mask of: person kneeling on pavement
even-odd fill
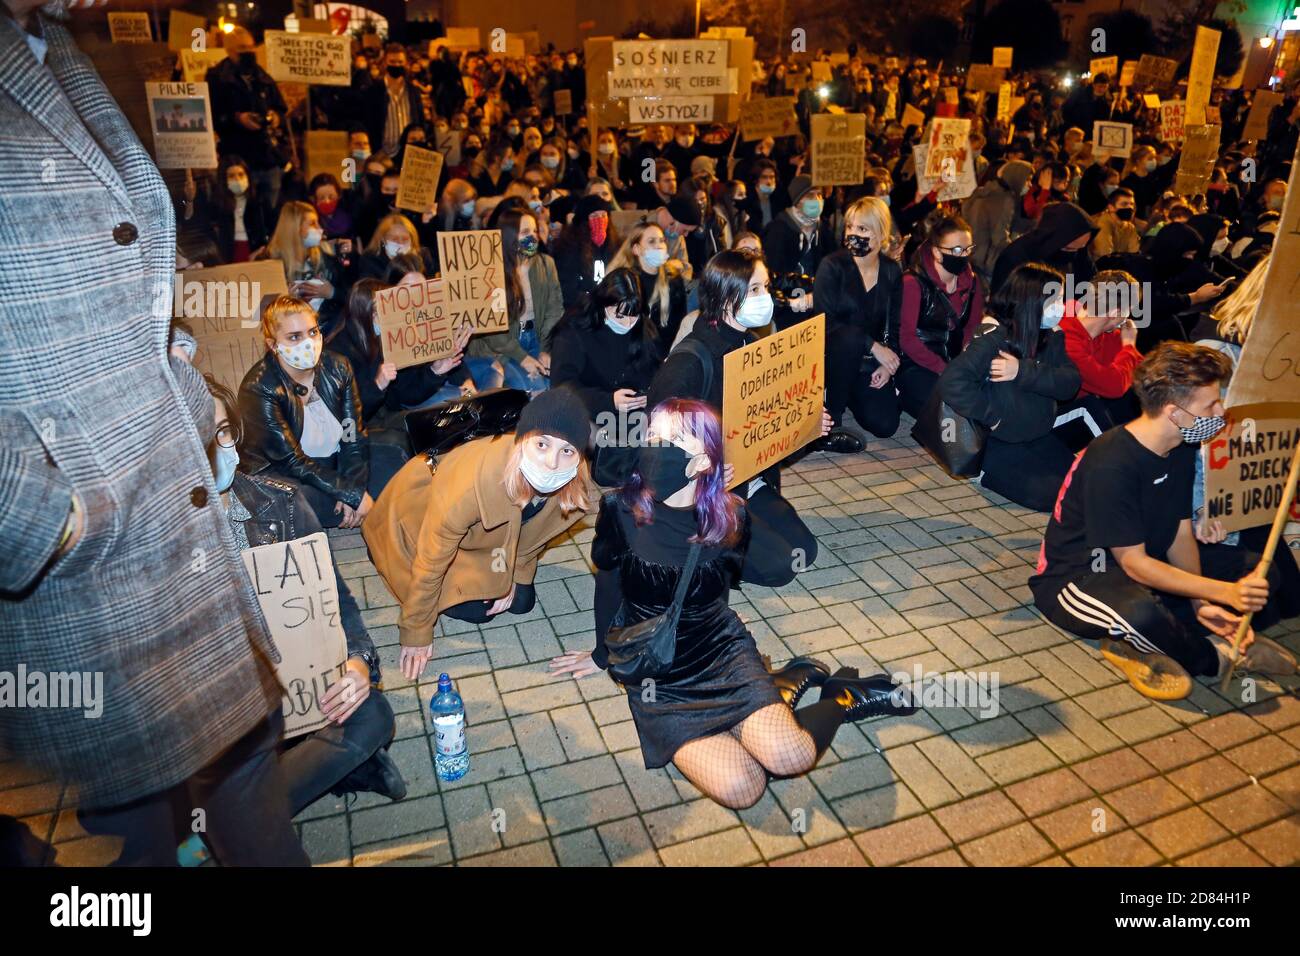
[[[331,556],[338,595],[338,608],[348,652],[345,672],[321,698],[321,708],[329,722],[324,728],[281,743],[279,761],[293,816],[329,792],[340,795],[353,792],[376,792],[395,801],[405,798],[407,786],[387,750],[396,730],[394,712],[382,693],[371,689],[381,680],[377,652],[354,599]],[[214,399],[216,431],[208,446],[216,485],[234,537],[241,550],[307,537],[323,529],[298,485],[289,480],[265,474],[251,475],[237,471],[242,426],[234,394],[208,377],[208,387]]]
[[[1164,342],[1145,358],[1134,373],[1134,385],[1143,413],[1134,421],[1106,432],[1087,447],[1064,480],[1041,547],[1036,573],[1029,582],[1037,608],[1059,627],[1082,638],[1101,641],[1102,654],[1124,672],[1138,692],[1155,699],[1180,699],[1192,692],[1191,676],[1221,676],[1233,660],[1231,641],[1245,612],[1253,613],[1252,625],[1265,629],[1280,619],[1277,566],[1264,577],[1258,573],[1259,553],[1221,544],[1199,546],[1192,524],[1192,489],[1198,445],[1224,428],[1224,412],[1219,388],[1232,372],[1228,357],[1212,349],[1179,342]],[[1238,653],[1238,665],[1246,670],[1271,675],[1294,674],[1297,660],[1283,647],[1249,629]]]

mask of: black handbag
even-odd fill
[[[679,578],[672,603],[664,613],[630,625],[622,624],[625,614],[625,605],[620,605],[605,638],[609,673],[621,684],[638,684],[645,679],[658,677],[669,670],[676,653],[676,633],[687,589],[694,573],[701,550],[701,544],[697,541],[691,547],[688,558]]]
[[[404,422],[414,455],[429,454],[440,455],[462,444],[481,437],[513,433],[523,409],[529,401],[528,392],[519,389],[494,388],[434,405],[426,409],[405,412]]]
[[[912,438],[935,458],[936,462],[953,478],[974,477],[980,473],[986,445],[990,429],[983,424],[960,414],[944,401],[936,384],[911,431]]]

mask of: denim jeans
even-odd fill
[[[411,411],[425,409],[440,403],[457,399],[461,397],[460,388],[455,384],[447,383],[425,401],[416,405],[403,407],[405,411]]]
[[[493,363],[497,360],[484,357],[468,357],[464,360],[468,367],[477,389],[481,390],[503,386],[535,393],[549,388],[548,376],[531,374],[517,361],[507,358],[499,359],[503,371],[498,371]],[[526,352],[535,359],[540,357],[540,343],[535,328],[531,326],[520,333],[520,343]]]
[[[391,707],[380,690],[372,688],[368,696],[343,725],[332,724],[289,743],[280,756],[280,765],[289,797],[291,815],[296,815],[319,798],[391,740],[395,732],[395,719]]]

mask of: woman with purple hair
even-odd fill
[[[721,423],[717,414],[705,401],[672,399],[655,406],[637,467],[625,487],[602,497],[592,553],[597,570],[595,604],[597,646],[594,652],[571,652],[552,661],[552,671],[582,677],[608,666],[605,637],[617,612],[620,625],[632,625],[667,611],[694,543],[702,545],[676,630],[675,657],[667,670],[644,682],[625,686],[647,769],[674,763],[686,778],[717,803],[737,809],[753,805],[762,796],[769,778],[802,775],[814,766],[842,723],[887,714],[904,715],[916,710],[908,696],[884,674],[861,679],[855,669],[845,668],[832,675],[825,663],[798,657],[776,673],[768,673],[751,634],[728,604],[729,589],[739,586],[750,523],[744,501],[726,490],[723,475]],[[819,701],[795,711],[802,694],[814,684],[821,687]]]

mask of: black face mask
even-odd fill
[[[688,484],[689,480],[684,472],[692,456],[676,445],[646,445],[639,450],[637,467],[646,486],[655,500],[662,501],[670,497]]]
[[[240,52],[238,59],[238,64],[242,71],[252,71],[257,65],[256,56],[255,52],[250,51]]]
[[[1135,209],[1131,207],[1124,208],[1119,208],[1115,209],[1115,214],[1117,218],[1123,221],[1131,221],[1134,217]]]
[[[954,276],[960,276],[964,274],[969,267],[969,258],[945,253],[941,253],[943,268],[950,274]]]
[[[870,237],[861,235],[849,234],[845,234],[843,240],[843,244],[853,257],[865,257],[872,251],[872,243]]]
[[[397,65],[389,65],[387,68],[387,72],[390,77],[397,78],[403,77],[407,69],[403,66]]]

